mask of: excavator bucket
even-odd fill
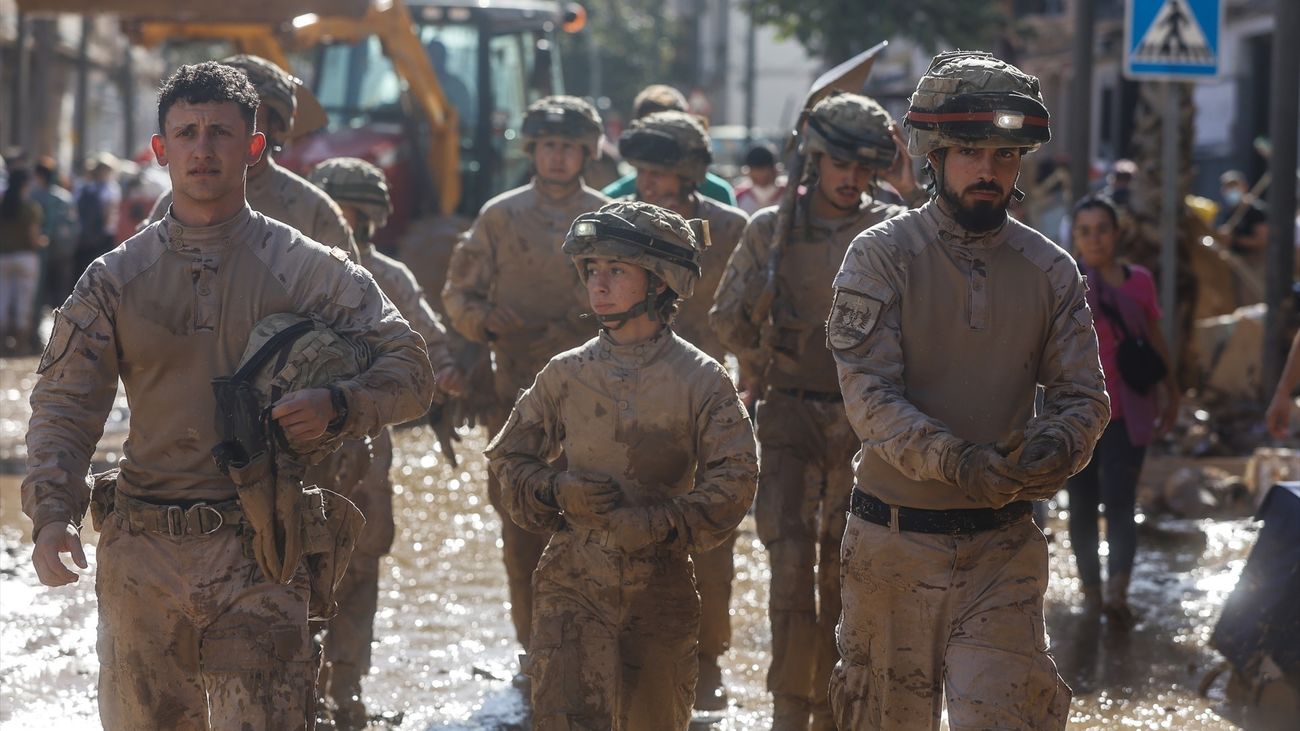
[[[198,2],[191,0],[164,3],[157,0],[18,0],[19,8],[26,12],[116,14],[125,18],[174,22],[278,24],[290,21],[301,15],[342,16],[357,18],[364,16],[370,4],[370,0],[278,0],[271,2],[264,0],[223,0],[219,2]]]

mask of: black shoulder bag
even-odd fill
[[[1138,394],[1145,395],[1168,374],[1167,364],[1152,344],[1141,334],[1134,334],[1129,331],[1120,313],[1099,294],[1097,301],[1104,314],[1119,329],[1121,336],[1117,351],[1117,362],[1122,380]]]

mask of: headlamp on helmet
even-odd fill
[[[1026,95],[1013,92],[972,92],[949,97],[934,110],[912,108],[907,114],[907,124],[917,129],[937,132],[944,137],[959,139],[1005,141],[1012,145],[1037,146],[1050,140],[1050,117],[1044,105],[1039,101]]]

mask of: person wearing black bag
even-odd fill
[[[1136,618],[1126,598],[1136,550],[1135,508],[1137,483],[1148,443],[1169,431],[1178,412],[1179,390],[1168,366],[1168,349],[1158,324],[1161,317],[1154,280],[1148,269],[1118,261],[1119,218],[1115,205],[1102,195],[1082,199],[1074,208],[1072,230],[1080,268],[1088,280],[1087,300],[1094,314],[1101,363],[1111,401],[1112,419],[1100,438],[1089,466],[1068,481],[1069,507],[1069,533],[1082,586],[1085,611],[1093,616],[1103,613],[1115,626],[1127,628]],[[1103,592],[1099,554],[1099,506],[1105,504],[1109,548],[1107,581]]]

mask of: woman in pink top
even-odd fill
[[[1106,197],[1094,196],[1081,200],[1073,211],[1072,238],[1089,286],[1087,297],[1093,316],[1099,343],[1099,355],[1111,401],[1111,421],[1098,442],[1091,463],[1068,483],[1069,505],[1069,532],[1083,591],[1085,611],[1094,614],[1102,612],[1117,626],[1130,627],[1135,616],[1126,599],[1136,550],[1136,526],[1134,518],[1137,484],[1147,444],[1170,429],[1178,410],[1179,392],[1172,369],[1161,384],[1144,393],[1125,383],[1118,366],[1117,351],[1124,334],[1148,339],[1168,364],[1170,354],[1158,324],[1162,315],[1153,278],[1147,269],[1117,260],[1118,214],[1114,204]],[[1108,578],[1103,592],[1100,567],[1098,514],[1103,503],[1107,520]]]

